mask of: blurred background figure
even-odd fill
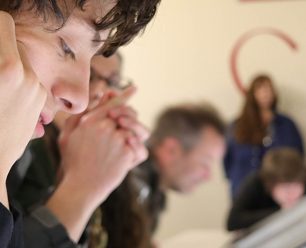
[[[165,210],[167,201],[167,191],[172,190],[184,193],[192,192],[199,184],[206,182],[210,179],[211,167],[215,162],[221,160],[225,149],[224,124],[216,111],[210,106],[199,104],[185,104],[183,105],[175,105],[162,111],[158,117],[148,144],[150,154],[148,159],[129,173],[123,182],[101,206],[101,222],[96,222],[96,230],[102,229],[107,233],[108,241],[107,247],[134,247],[140,248],[157,247],[154,238],[162,212]]]
[[[173,106],[166,109],[159,115],[148,142],[149,152],[149,159],[133,171],[138,181],[139,189],[139,198],[147,210],[147,215],[150,220],[150,229],[153,233],[157,226],[160,214],[166,206],[166,194],[170,189],[182,193],[189,193],[202,183],[209,181],[211,175],[212,165],[221,160],[225,150],[224,129],[224,123],[214,108],[205,104],[186,104]]]
[[[281,147],[291,147],[298,150],[302,155],[304,152],[303,143],[300,133],[295,124],[290,118],[278,112],[278,96],[273,82],[271,78],[265,75],[259,75],[251,82],[241,114],[229,127],[227,138],[227,151],[224,160],[224,168],[226,176],[229,181],[232,197],[234,198],[239,190],[242,181],[251,173],[259,169],[263,158],[266,152],[272,148]]]
[[[260,221],[281,209],[287,209],[292,207],[299,202],[305,194],[306,180],[306,169],[303,157],[300,152],[290,148],[277,148],[269,151],[264,157],[262,167],[256,172],[248,177],[242,185],[240,190],[235,198],[227,220],[227,229],[230,231],[245,229]]]

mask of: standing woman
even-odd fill
[[[277,147],[290,147],[296,149],[303,154],[304,153],[303,142],[300,134],[294,122],[288,117],[278,112],[277,107],[277,95],[272,79],[265,75],[258,75],[252,82],[246,96],[246,100],[241,115],[229,126],[227,141],[227,152],[224,161],[224,167],[226,175],[230,183],[232,197],[235,197],[238,190],[245,177],[259,168],[261,164],[263,156],[269,149]]]

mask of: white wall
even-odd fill
[[[299,45],[297,52],[293,52],[280,40],[275,37],[266,35],[257,37],[248,42],[241,51],[238,64],[242,78],[246,83],[256,72],[267,72],[272,75],[275,80],[280,93],[281,109],[295,118],[306,136],[306,122],[305,117],[306,97],[306,1],[283,0],[242,2],[237,0],[163,0],[153,24],[149,26],[143,36],[127,47],[123,49],[125,60],[125,74],[132,78],[139,87],[139,91],[132,103],[139,112],[141,118],[148,126],[152,126],[153,121],[157,113],[166,105],[187,100],[195,101],[200,100],[210,101],[218,107],[227,120],[232,119],[240,109],[241,103],[243,99],[232,80],[229,67],[229,60],[231,49],[239,37],[248,30],[259,27],[269,27],[278,28],[292,37]],[[211,182],[202,186],[194,194],[187,196],[170,195],[169,207],[163,219],[159,235],[160,239],[192,227],[207,228],[222,228],[228,204],[227,193],[227,188],[222,176],[221,166],[217,165],[214,169],[216,174]]]

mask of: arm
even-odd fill
[[[55,247],[58,248],[76,248],[77,244],[70,239],[68,234],[65,228],[51,212],[45,207],[40,207],[35,210],[29,215],[23,218],[24,230],[24,239],[25,247],[34,248],[42,248],[40,247],[49,248]]]
[[[6,185],[6,178],[13,164],[21,155],[32,136],[41,111],[45,103],[46,97],[46,92],[40,84],[27,59],[23,50],[22,44],[17,43],[15,33],[15,24],[13,18],[6,12],[0,11],[0,28],[1,32],[0,39],[0,138],[1,142],[0,153],[0,163],[1,167],[0,176],[0,202],[7,208],[9,208]]]
[[[127,107],[122,106],[121,102],[116,99],[116,104],[120,103],[118,107],[108,107],[115,103],[110,100],[106,105],[100,106],[82,115],[70,118],[61,134],[60,144],[62,159],[63,177],[58,187],[47,203],[46,206],[66,229],[69,236],[74,242],[78,241],[88,222],[93,212],[124,179],[128,171],[145,159],[147,154],[143,141],[148,135],[142,125],[136,120],[136,116],[134,111]]]
[[[10,212],[9,212],[7,208],[0,203],[0,218],[1,222],[0,227],[0,247],[8,247],[9,241],[10,243],[12,233],[11,231],[13,227],[13,218]]]

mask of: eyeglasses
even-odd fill
[[[101,75],[97,75],[96,73],[92,73],[90,78],[90,82],[93,83],[102,81],[106,82],[106,85],[111,88],[120,89],[124,89],[133,84],[132,80],[127,78],[115,77],[105,77]]]
[[[103,81],[106,83],[107,87],[118,89],[124,89],[133,84],[133,81],[131,79],[127,78],[116,77],[110,78],[99,75],[92,75],[90,78],[90,83],[94,83]]]

